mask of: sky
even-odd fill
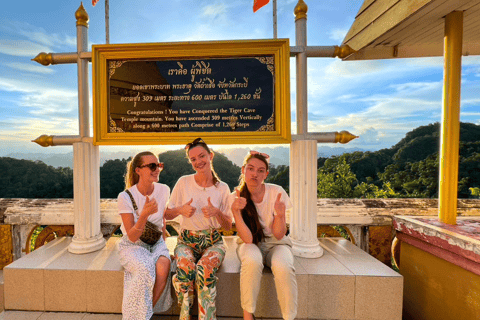
[[[72,152],[69,146],[43,148],[30,141],[41,135],[78,135],[77,64],[43,66],[31,60],[40,52],[76,52],[76,20],[74,15],[81,1],[46,0],[42,1],[21,0],[3,2],[0,18],[0,157],[15,153]],[[406,133],[419,126],[441,121],[443,74],[443,57],[434,58],[358,61],[347,62],[336,58],[308,58],[308,132],[329,132],[346,130],[360,137],[345,145],[327,144],[332,147],[356,148],[373,151],[391,147],[402,139]],[[273,37],[272,16],[272,2],[255,13],[252,9],[253,0],[171,0],[167,1],[141,0],[132,1],[110,0],[110,44],[131,43],[253,39],[268,39]],[[340,45],[363,1],[359,0],[305,0],[308,7],[307,37],[309,46]],[[461,121],[480,125],[480,57],[463,57],[461,104]],[[94,8],[90,1],[83,4],[89,16],[89,44],[105,44],[105,1],[100,0]],[[295,44],[294,8],[298,0],[277,0],[278,38],[290,38],[290,46]],[[290,77],[292,134],[296,133],[295,116],[295,61],[292,57]],[[125,147],[101,146],[100,151],[118,151]],[[89,85],[93,84],[89,67]]]

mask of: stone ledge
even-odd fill
[[[73,255],[66,250],[72,238],[59,238],[7,266],[4,270],[5,284],[5,310],[56,311],[67,312],[120,313],[123,284],[123,271],[119,262],[116,247],[117,238],[111,238],[104,249],[96,252],[82,255]],[[295,263],[299,292],[298,318],[313,319],[401,319],[403,288],[403,277],[341,237],[319,239],[325,253],[323,257],[316,259],[295,258]],[[236,255],[236,237],[224,237],[227,248],[226,258],[218,273],[217,313],[219,317],[240,317],[242,313],[240,305],[239,278],[240,264]],[[274,287],[273,276],[269,269],[265,269],[256,313],[258,317],[280,318],[279,308]],[[175,303],[164,315],[178,315],[178,308]],[[176,240],[168,238],[168,246],[172,251]]]
[[[438,203],[437,199],[317,199],[317,224],[327,224],[391,225],[393,215],[438,216]],[[70,225],[74,225],[73,206],[73,199],[8,199],[0,198],[0,223],[11,224]],[[101,223],[110,224],[121,224],[121,219],[117,213],[117,199],[100,199]],[[457,210],[459,216],[471,216],[480,215],[480,199],[458,199]]]

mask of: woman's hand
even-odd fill
[[[191,198],[191,200],[186,203],[178,209],[179,213],[184,216],[188,218],[189,218],[195,214],[196,208],[190,205],[193,201],[193,198]]]
[[[276,214],[273,221],[272,226],[272,232],[275,238],[278,240],[282,239],[285,235],[287,230],[286,225],[286,207],[285,203],[280,200],[282,195],[281,193],[278,193],[276,200],[274,204],[274,210]]]
[[[202,208],[202,212],[203,212],[205,218],[210,218],[218,216],[218,214],[221,214],[221,211],[217,208],[213,206],[211,202],[210,197],[208,197],[207,202],[208,200],[208,205]]]
[[[150,199],[147,195],[146,200],[146,201],[141,213],[142,216],[147,216],[147,217],[157,212],[158,210],[158,205],[155,199],[150,200]]]
[[[247,203],[247,202],[246,198],[240,196],[240,190],[238,189],[236,189],[236,197],[233,203],[231,208],[233,213],[240,213],[242,209],[244,209]]]
[[[280,200],[282,195],[281,193],[278,193],[276,200],[274,204],[274,209],[277,215],[281,216],[285,216],[286,208],[285,203]]]

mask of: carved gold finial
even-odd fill
[[[82,1],[80,6],[75,13],[75,18],[76,16],[77,21],[76,25],[78,26],[81,25],[87,27],[88,27],[89,16],[88,15],[84,7],[83,8],[83,3]]]
[[[40,52],[34,59],[30,59],[45,66],[47,66],[53,63],[53,58],[52,53],[50,53]]]
[[[303,0],[299,0],[294,10],[295,17],[295,21],[297,21],[299,19],[305,18],[306,20],[307,16],[308,7],[306,4]]]
[[[343,144],[347,143],[356,138],[360,138],[357,136],[353,135],[347,131],[341,131],[340,133],[336,132],[335,135],[335,143],[337,143],[339,142]]]
[[[335,49],[334,56],[342,59],[356,52],[356,51],[347,45],[343,44],[345,45],[337,46],[335,46]]]
[[[38,144],[43,147],[53,146],[53,136],[41,135],[41,136],[34,140],[31,141],[34,142]]]

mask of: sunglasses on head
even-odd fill
[[[194,147],[199,144],[203,144],[206,145],[206,144],[202,138],[196,138],[195,140],[187,144],[186,143],[185,149],[188,150],[193,147]]]
[[[270,156],[268,154],[259,152],[257,151],[251,150],[250,153],[252,155],[259,155],[265,158],[265,159],[268,163],[269,161]]]
[[[163,170],[164,166],[164,164],[162,163],[151,163],[143,165],[142,165],[137,168],[141,168],[148,167],[152,172],[156,170],[157,168],[157,167],[161,170]]]

